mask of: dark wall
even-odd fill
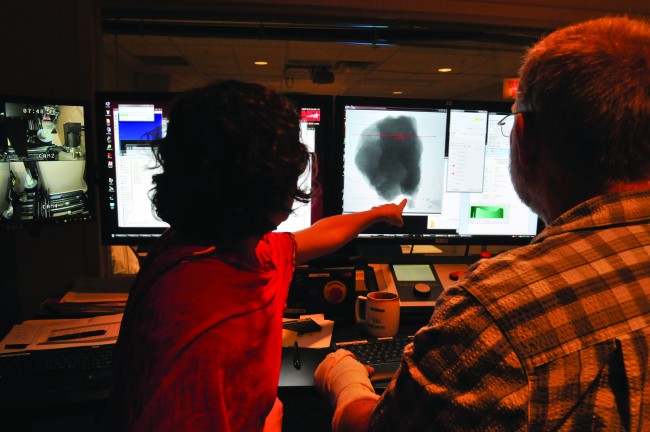
[[[0,35],[2,42],[2,60],[0,70],[0,94],[47,96],[91,100],[96,88],[98,42],[100,33],[98,15],[92,2],[85,0],[70,0],[59,2],[32,0],[13,2],[0,13]],[[78,225],[45,226],[38,231],[19,229],[9,231],[0,227],[0,331],[18,320],[29,318],[36,312],[41,301],[62,292],[81,275],[98,276],[103,274],[104,248],[100,246],[97,222]],[[91,124],[85,134],[91,147],[94,133]]]

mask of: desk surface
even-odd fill
[[[314,382],[313,375],[317,367],[327,354],[331,352],[331,348],[318,349],[300,348],[301,369],[294,368],[293,360],[294,348],[283,348],[281,369],[279,383],[280,390],[293,389],[309,389],[314,387]],[[363,325],[348,321],[335,322],[332,340],[334,342],[364,340],[370,338],[365,331]],[[400,326],[400,331],[398,336],[407,336],[412,335],[421,327],[427,323],[429,317],[417,316],[412,317],[406,317]],[[388,382],[385,381],[372,382],[374,387],[379,391],[383,390]]]
[[[314,386],[314,380],[313,376],[316,369],[320,363],[331,350],[329,348],[321,349],[299,348],[301,365],[300,369],[296,369],[293,362],[294,348],[283,348],[282,357],[282,363],[279,381],[279,388],[309,388]]]
[[[283,390],[292,390],[313,391],[314,385],[313,374],[319,364],[332,349],[327,348],[323,349],[300,348],[301,364],[300,370],[295,368],[293,362],[293,348],[283,348],[281,369],[279,381],[279,388]],[[341,321],[336,320],[332,340],[335,342],[367,339],[368,337],[362,325],[356,323],[351,319]],[[413,334],[427,322],[432,310],[427,310],[422,313],[410,314],[403,311],[400,326],[400,335],[404,336]],[[105,397],[107,389],[104,387],[83,389],[85,394],[87,390],[95,393],[93,398],[101,398]],[[27,395],[27,400],[21,402],[34,402],[31,395]],[[443,280],[443,284],[447,285],[451,281]],[[14,400],[15,403],[20,404],[21,400]]]

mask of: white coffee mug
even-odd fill
[[[355,318],[358,323],[365,323],[366,330],[371,336],[378,337],[391,337],[396,335],[398,331],[400,318],[400,307],[399,296],[394,293],[386,291],[375,291],[367,294],[367,296],[358,296],[356,300],[355,309]],[[362,319],[360,313],[360,305],[365,302],[365,319]]]

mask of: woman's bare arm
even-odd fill
[[[397,226],[403,226],[402,212],[408,200],[404,199],[398,204],[387,204],[374,207],[367,211],[333,216],[322,219],[310,227],[294,233],[295,239],[297,244],[296,263],[301,264],[336,251],[354,238],[360,233],[375,223],[384,222]]]

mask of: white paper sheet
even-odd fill
[[[123,314],[114,314],[95,317],[91,318],[50,320],[29,320],[15,326],[0,343],[0,354],[20,352],[26,350],[37,350],[63,348],[94,345],[111,344],[116,342],[118,336]],[[106,332],[102,335],[58,341],[47,341],[51,337],[82,333],[96,330],[101,330]]]
[[[325,319],[323,314],[313,314],[311,315],[301,315],[301,318],[311,318],[322,327],[321,331],[317,333],[314,333],[298,335],[297,340],[300,348],[329,348],[331,344],[332,332],[333,334],[334,321],[328,320]]]

